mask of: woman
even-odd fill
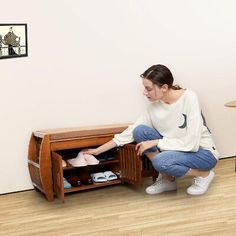
[[[216,149],[209,130],[202,115],[197,96],[193,91],[181,88],[173,85],[173,77],[171,72],[165,65],[154,65],[145,71],[141,76],[144,88],[144,94],[151,103],[144,113],[135,123],[120,134],[116,134],[112,140],[97,148],[87,150],[86,153],[97,155],[112,148],[136,141],[137,142],[136,149],[138,155],[146,155],[150,160],[154,168],[160,173],[155,183],[145,189],[148,194],[157,194],[162,192],[177,190],[176,179],[186,175],[194,176],[192,185],[187,189],[187,193],[193,195],[200,195],[206,192],[215,175],[212,169],[216,165],[219,155]]]

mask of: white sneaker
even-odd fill
[[[187,193],[191,195],[199,195],[204,194],[207,190],[210,184],[214,178],[215,174],[213,171],[210,171],[209,175],[206,177],[195,177],[191,186],[187,189]]]
[[[160,173],[158,177],[155,182],[155,183],[150,186],[146,188],[146,193],[149,194],[157,194],[167,191],[172,191],[177,189],[177,186],[176,181],[170,182],[172,181],[165,180],[167,179],[162,178],[162,175]]]

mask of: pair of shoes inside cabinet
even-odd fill
[[[92,184],[93,182],[89,172],[83,170],[77,171],[79,170],[71,170],[71,171],[64,173],[64,178],[70,183],[72,187],[79,187],[79,186]]]

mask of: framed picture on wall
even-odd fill
[[[0,24],[0,59],[13,58],[20,57],[24,57],[28,56],[27,32],[27,24]]]

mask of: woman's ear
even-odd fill
[[[165,85],[161,85],[163,86],[161,87],[163,91],[164,92],[168,91],[168,85],[167,84],[163,84]]]

